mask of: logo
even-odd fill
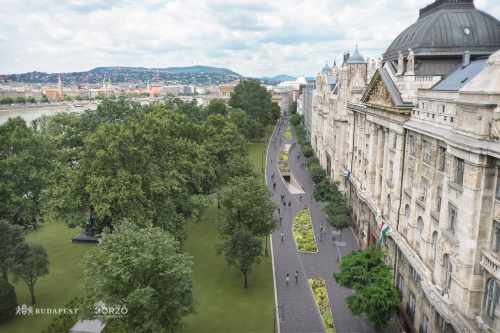
[[[29,315],[29,316],[33,315],[34,311],[32,306],[28,306],[25,304],[24,304],[20,306],[18,305],[16,308],[16,316],[24,316]]]
[[[100,302],[94,305],[94,312],[96,316],[106,317],[110,318],[111,317],[119,317],[124,316],[128,314],[128,308],[124,305],[115,305],[105,304],[102,302]]]

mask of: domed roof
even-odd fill
[[[367,63],[362,55],[359,52],[357,44],[354,53],[348,58],[347,63],[348,64],[365,64]]]
[[[420,16],[418,20],[399,35],[393,42],[384,54],[384,61],[398,59],[399,52],[407,53],[409,48],[412,48],[416,56],[456,56],[461,55],[468,49],[473,55],[484,54],[491,54],[500,48],[500,22],[495,18],[475,8],[473,0],[436,0],[434,3],[420,10]]]
[[[326,63],[321,72],[323,73],[321,74],[326,74],[330,73],[331,68],[329,67],[328,63]]]

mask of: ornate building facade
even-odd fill
[[[351,209],[355,234],[363,248],[378,242],[381,226],[389,226],[390,233],[384,244],[388,260],[394,268],[394,282],[401,292],[401,313],[409,331],[427,332],[500,332],[500,50],[500,21],[476,9],[473,0],[438,0],[420,11],[419,19],[396,38],[386,52],[380,65],[365,61],[356,49],[352,56],[347,55],[339,69],[336,86],[332,89],[325,84],[324,75],[318,75],[312,118],[311,141],[318,158],[332,180],[340,183],[344,189]]]

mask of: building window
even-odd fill
[[[459,185],[463,185],[464,175],[464,160],[460,158],[455,158],[455,167],[454,182]]]
[[[405,288],[404,280],[403,276],[399,273],[398,272],[397,278],[396,285],[399,290],[401,295],[403,295]]]
[[[389,163],[388,178],[389,185],[390,184],[392,184],[394,171],[394,164],[391,160]]]
[[[444,273],[443,288],[443,294],[449,294],[449,293],[451,286],[452,266],[450,259],[448,254],[445,254],[443,258],[443,269]]]
[[[397,146],[397,135],[395,132],[393,135],[392,146],[392,148],[395,150]]]
[[[420,281],[420,277],[417,271],[410,265],[409,264],[409,269],[410,275],[413,281],[417,283]]]
[[[434,231],[432,235],[432,258],[433,262],[435,262],[437,255],[437,250],[438,232],[436,231]]]
[[[497,169],[497,176],[496,193],[496,199],[500,201],[500,169]]]
[[[441,210],[442,196],[442,186],[438,186],[437,188],[436,195],[436,212],[438,212],[438,214]]]
[[[388,219],[390,219],[391,207],[392,209],[391,204],[391,198],[389,194],[387,197],[387,210],[386,215]]]
[[[494,279],[492,278],[488,280],[486,287],[484,304],[485,306],[486,315],[492,320],[496,319],[495,313],[500,301],[500,284]]]
[[[416,155],[416,137],[414,135],[410,135],[409,138],[409,150],[411,155],[414,156]]]
[[[493,250],[500,253],[500,223],[495,221],[493,227]]]
[[[432,146],[430,142],[425,140],[424,139],[423,146],[423,159],[425,163],[430,164],[431,164],[432,158]]]
[[[438,150],[438,160],[439,158],[438,165],[438,170],[444,172],[445,168],[446,156],[446,148],[444,147],[439,147]]]
[[[407,303],[407,313],[412,321],[416,320],[415,319],[416,304],[416,300],[414,294],[411,292],[409,292],[409,299]]]
[[[449,204],[448,218],[449,226],[449,230],[453,235],[455,232],[456,228],[457,212],[457,208],[450,203]]]
[[[418,247],[420,248],[420,252],[422,252],[422,248],[424,247],[424,239],[423,235],[424,229],[424,223],[422,217],[419,216],[417,220],[418,241]]]
[[[429,185],[429,184],[428,180],[424,177],[422,177],[421,182],[420,190],[420,194],[418,198],[421,202],[425,202],[425,201],[427,197],[427,193]]]
[[[427,316],[424,316],[419,329],[419,333],[429,333],[430,331],[429,326],[429,318],[428,320]]]

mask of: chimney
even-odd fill
[[[464,68],[470,65],[471,61],[471,55],[470,51],[465,51],[464,55],[463,56],[463,61],[462,68]]]

